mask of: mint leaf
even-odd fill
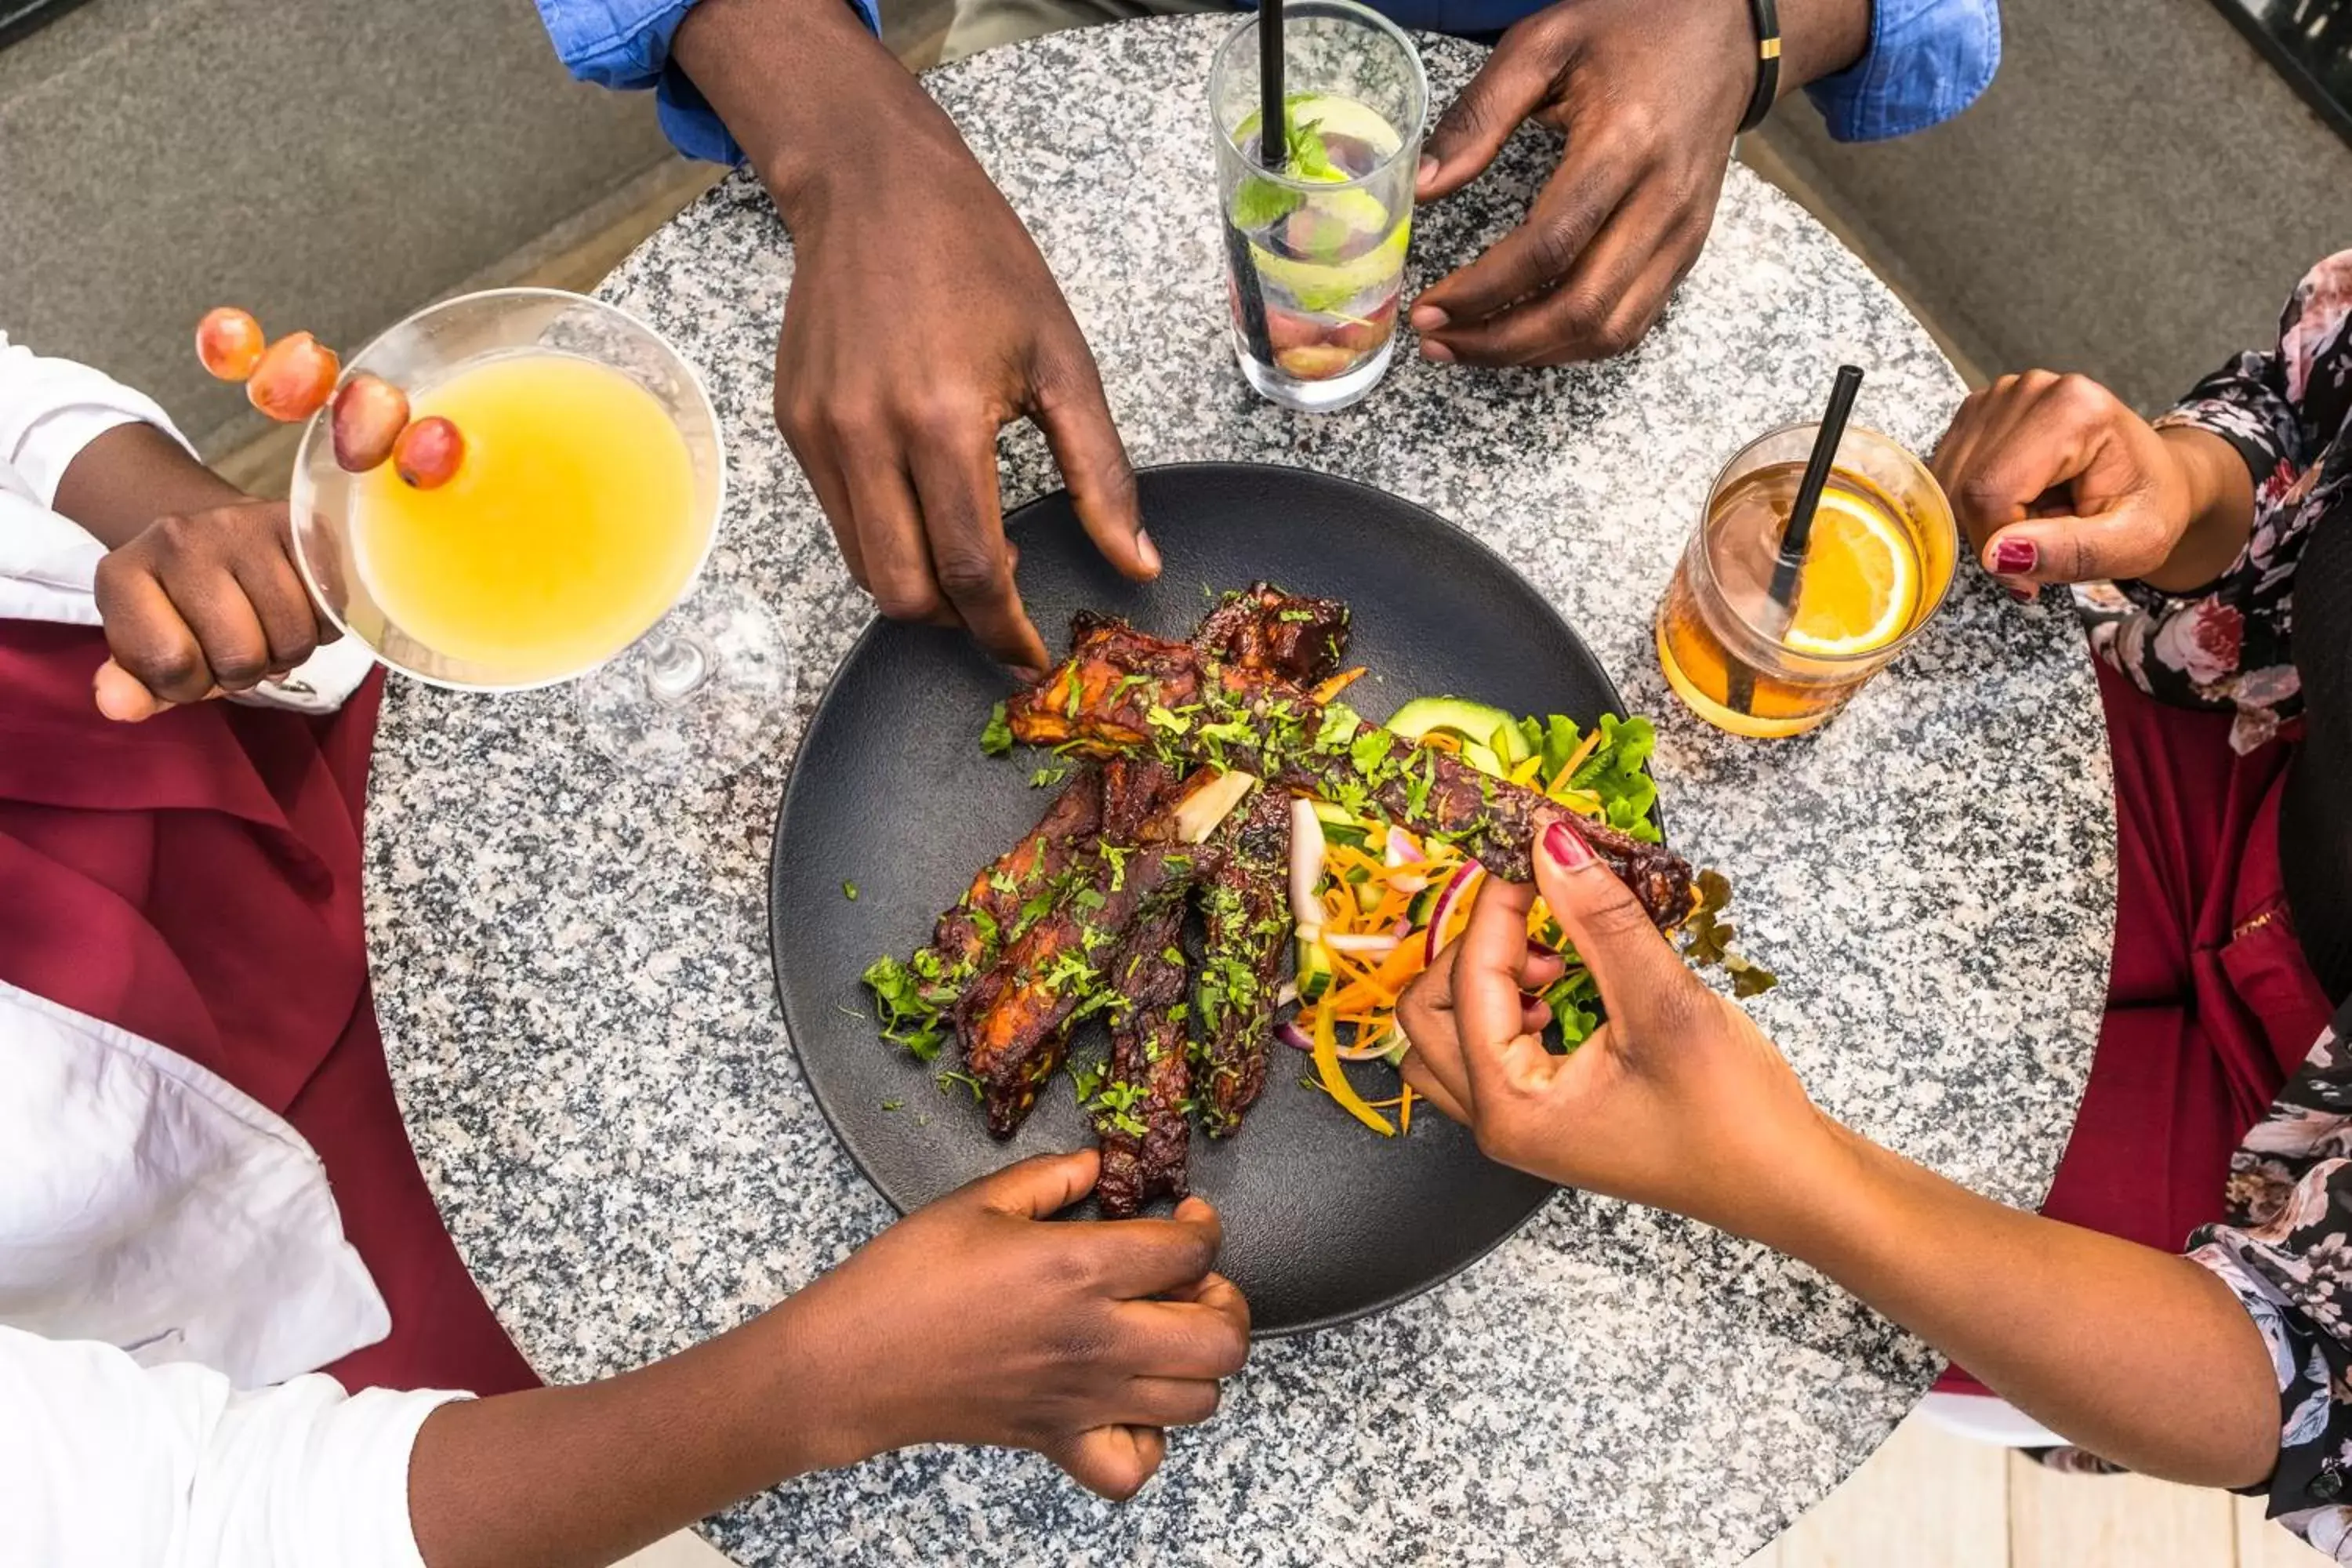
[[[1301,194],[1258,175],[1244,176],[1234,193],[1232,207],[1232,222],[1237,229],[1251,232],[1270,228],[1301,205],[1304,199]]]

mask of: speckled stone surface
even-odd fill
[[[1924,449],[1960,395],[1956,376],[1886,289],[1793,205],[1735,168],[1709,247],[1658,331],[1620,363],[1544,374],[1469,374],[1405,360],[1364,406],[1322,420],[1282,414],[1248,395],[1228,354],[1200,84],[1223,21],[1173,18],[1061,36],[967,60],[929,81],[1038,238],[1088,333],[1136,460],[1263,459],[1345,473],[1429,506],[1494,543],[1571,618],[1664,736],[1655,765],[1679,844],[1737,878],[1748,940],[1785,981],[1755,1008],[1831,1112],[1986,1194],[2028,1205],[2044,1192],[2086,1074],[2105,979],[2115,878],[2107,760],[2088,661],[2061,612],[2019,609],[1971,574],[1935,630],[1831,727],[1800,742],[1733,743],[1688,719],[1664,690],[1648,643],[1649,614],[1716,466],[1762,428],[1811,416],[1841,356],[1869,369],[1860,417]],[[369,918],[379,1010],[417,1152],[459,1246],[508,1327],[551,1379],[609,1373],[730,1325],[809,1280],[892,1217],[837,1148],[811,1100],[782,1029],[768,963],[763,868],[790,748],[742,775],[666,795],[614,773],[583,750],[564,697],[467,698],[394,680],[379,737],[371,814]],[[1123,1510],[1096,1502],[1028,1456],[926,1450],[795,1483],[711,1521],[709,1534],[745,1564],[1735,1563],[1828,1491],[1872,1450],[1932,1378],[1933,1355],[1798,1266],[1670,1217],[1564,1194],[1516,1239],[1443,1289],[1370,1321],[1259,1348],[1213,1426],[1177,1435],[1160,1479]],[[705,366],[729,433],[732,505],[712,572],[759,589],[786,620],[803,662],[801,715],[868,612],[770,419],[772,340],[792,269],[788,241],[755,184],[738,175],[657,235],[605,285]],[[1527,137],[1470,194],[1426,215],[1412,256],[1425,279],[1507,226],[1549,162]],[[1041,442],[1024,428],[1004,442],[1007,505],[1056,484]],[[1475,68],[1474,48],[1428,43],[1439,103]]]

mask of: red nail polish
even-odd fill
[[[1545,853],[1563,869],[1578,869],[1591,862],[1593,854],[1584,838],[1563,821],[1555,820],[1546,828],[1543,839]]]
[[[2000,542],[1994,551],[1993,570],[2000,574],[2022,574],[2032,573],[2038,562],[2038,549],[2031,540],[2008,539]]]

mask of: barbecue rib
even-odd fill
[[[1127,847],[1104,844],[1097,857],[1074,868],[1060,902],[1014,939],[996,962],[968,988],[952,1012],[967,1069],[978,1082],[992,1135],[1010,1138],[1062,1059],[1071,1028],[1080,1018],[1115,1004],[1117,994],[1107,982],[1128,930],[1176,906],[1205,859],[1198,847],[1160,842]]]
[[[1211,1137],[1229,1136],[1264,1088],[1280,968],[1294,931],[1286,879],[1290,844],[1290,804],[1282,792],[1261,785],[1247,802],[1225,819],[1209,843],[1216,852],[1201,883],[1205,930],[1204,955],[1194,994],[1202,1032],[1197,1102]]]
[[[1111,1045],[1108,1078],[1093,1106],[1102,1157],[1096,1194],[1105,1218],[1132,1218],[1155,1198],[1184,1196],[1190,1130],[1185,1101],[1190,1091],[1189,1037],[1183,999],[1186,972],[1181,940],[1184,911],[1181,900],[1137,928],[1115,972],[1114,987],[1121,999],[1109,1009]]]
[[[1693,910],[1692,868],[1674,853],[1568,811],[1536,792],[1482,773],[1448,753],[1418,748],[1361,720],[1342,704],[1318,705],[1296,686],[1265,671],[1207,661],[1192,646],[1155,638],[1115,622],[1087,626],[1063,666],[1006,704],[1013,732],[1026,744],[1075,747],[1104,754],[1148,752],[1168,761],[1244,770],[1291,790],[1374,811],[1414,831],[1455,842],[1490,871],[1515,881],[1531,879],[1534,839],[1551,820],[1567,820],[1630,888],[1662,930],[1677,926]]]
[[[1245,592],[1226,594],[1199,626],[1191,642],[1204,657],[1245,668],[1262,668],[1307,686],[1333,673],[1342,660],[1349,633],[1349,608],[1343,601],[1290,595],[1261,580]]]
[[[1100,832],[1104,807],[1106,767],[1084,767],[1062,789],[1031,832],[977,875],[961,900],[939,918],[929,948],[940,960],[938,982],[926,982],[927,994],[935,984],[944,989],[938,1001],[946,1005],[1018,930],[1022,907],[1055,881],[1083,852],[1083,845]]]

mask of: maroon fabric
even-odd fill
[[[391,1312],[390,1338],[328,1367],[350,1386],[457,1387],[494,1394],[537,1384],[466,1272],[423,1183],[394,1098],[369,993],[361,915],[361,812],[382,679],[371,679],[338,714],[320,719],[215,701],[171,711],[138,726],[114,725],[98,716],[89,693],[105,644],[91,629],[0,619],[0,979],[163,1044],[195,1060],[289,1120],[317,1149],[331,1183],[349,1239],[370,1268]]]
[[[2281,740],[2242,757],[2230,749],[2231,716],[2161,705],[2103,663],[2096,667],[2110,740],[2117,808],[2118,897],[2109,994],[2088,1086],[2042,1213],[2059,1219],[2173,1252],[2198,1226],[2221,1219],[2230,1156],[2315,1044],[2334,1013],[2295,937],[2282,888],[2277,831],[2280,799],[2294,743]],[[1987,1392],[1956,1366],[1936,1386],[1949,1392]]]

